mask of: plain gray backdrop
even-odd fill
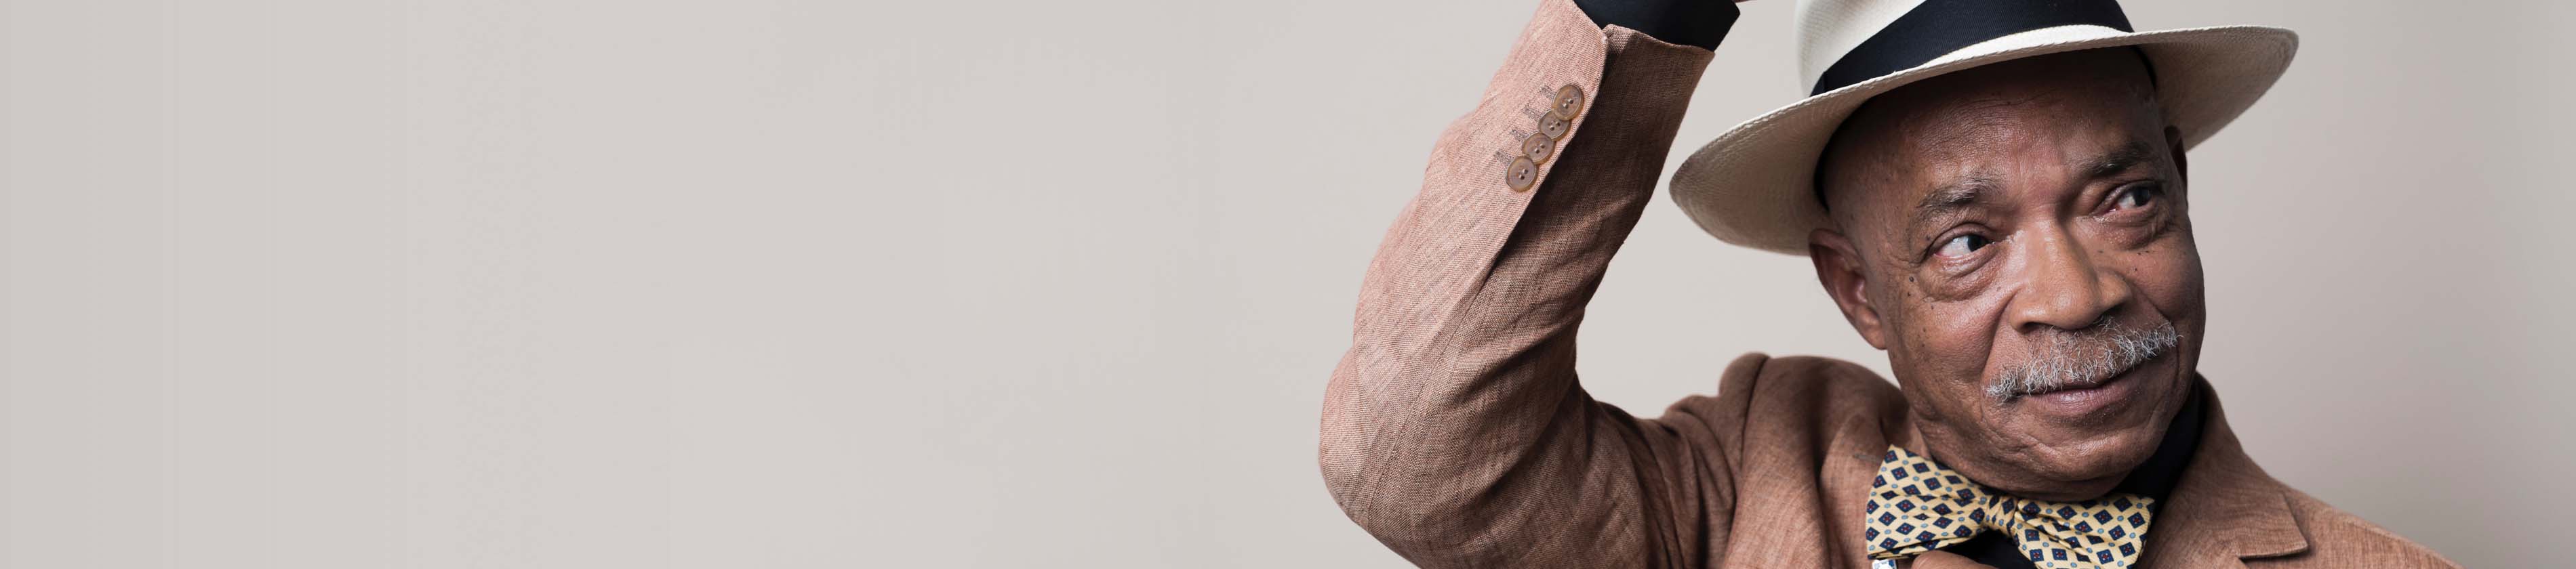
[[[1313,452],[1322,388],[1343,347],[1361,273],[1446,122],[1470,109],[1535,3],[1432,0],[967,2],[634,0],[272,1],[49,0],[0,2],[0,565],[8,567],[1284,567],[1401,565],[1332,505]],[[2567,343],[2576,336],[2569,171],[2571,20],[2567,2],[2135,1],[2126,9],[2142,29],[2243,23],[2291,26],[2306,38],[2297,63],[2268,98],[2190,157],[2212,315],[2204,362],[2249,450],[2274,476],[2476,567],[2562,562],[2572,441]],[[1743,351],[1829,355],[1886,367],[1833,312],[1803,259],[1729,248],[1698,232],[1659,194],[1590,309],[1582,338],[1586,388],[1643,415],[1714,386],[1718,367]],[[1708,70],[1669,164],[1727,126],[1795,98],[1788,0],[1756,0]]]

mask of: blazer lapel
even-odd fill
[[[2306,551],[2310,545],[2299,528],[2281,484],[2269,476],[2247,456],[2227,422],[2221,405],[2205,378],[2195,377],[2196,386],[2207,405],[2203,437],[2188,468],[2154,518],[2141,567],[2205,567],[2238,565],[2240,559],[2288,555]]]

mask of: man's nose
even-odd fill
[[[2066,330],[2080,330],[2100,322],[2110,311],[2131,300],[2135,291],[2119,272],[2098,264],[2101,259],[2087,251],[2082,243],[2063,231],[2041,233],[2044,237],[2027,241],[2027,262],[2021,276],[2026,282],[2012,303],[2009,314],[2016,329],[2025,331],[2034,326],[2048,326]]]

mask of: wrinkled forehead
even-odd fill
[[[1833,137],[1819,163],[1818,196],[1847,234],[1893,225],[1930,193],[1973,182],[1999,191],[2018,192],[2077,178],[2113,154],[2158,150],[2164,124],[2144,62],[2127,50],[2091,50],[2004,62],[1929,79],[1875,97],[1846,119]]]

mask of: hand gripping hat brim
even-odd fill
[[[1792,255],[1806,255],[1809,233],[1830,223],[1814,189],[1817,160],[1840,123],[1871,97],[1914,82],[1953,71],[2024,57],[2099,48],[2134,46],[2147,57],[2167,119],[2181,131],[2186,147],[2199,144],[2253,105],[2285,71],[2297,48],[2297,34],[2284,28],[2234,25],[2132,33],[2112,0],[1921,0],[1892,2],[1812,0],[1800,5],[1803,72],[1816,94],[1740,124],[1696,151],[1678,168],[1670,187],[1674,200],[1704,230],[1728,243]],[[1927,10],[1947,10],[1946,14],[1925,18]],[[1831,46],[1838,34],[1851,46]]]

